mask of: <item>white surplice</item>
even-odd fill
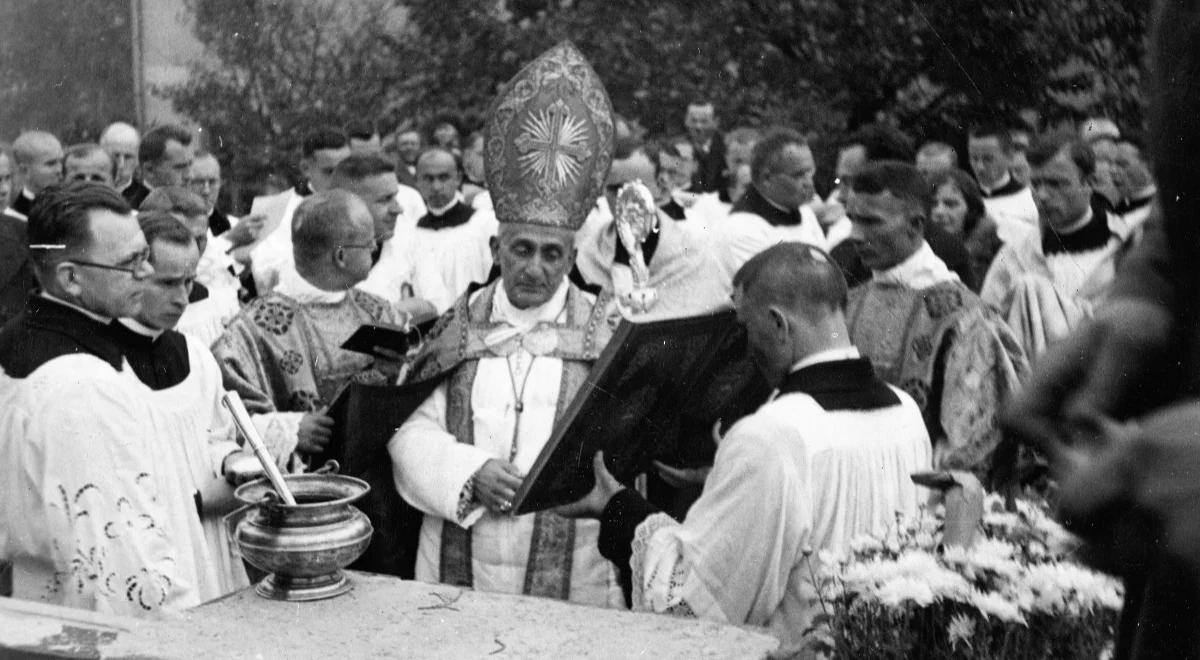
[[[421,529],[415,578],[429,582],[439,582],[442,525],[450,521],[472,530],[473,587],[483,591],[522,593],[535,515],[516,516],[495,514],[476,504],[459,520],[460,497],[468,480],[491,458],[508,460],[512,453],[516,423],[516,391],[525,390],[514,464],[523,474],[529,471],[552,432],[563,370],[562,359],[534,355],[521,347],[507,357],[481,358],[471,392],[475,444],[460,443],[447,429],[447,386],[444,382],[405,422],[388,444],[398,493],[426,514]],[[598,521],[577,521],[570,580],[570,601],[602,606],[617,606],[623,601],[610,563],[597,551]],[[495,287],[492,321],[510,326],[497,331],[508,338],[541,322],[552,322],[564,313],[568,285],[566,281],[546,304],[532,310],[515,309],[500,286]]]
[[[489,241],[498,231],[498,223],[493,211],[486,209],[477,209],[466,223],[453,227],[434,229],[415,226],[403,234],[397,233],[398,248],[403,251],[412,269],[412,284],[414,296],[429,301],[440,315],[448,310],[472,283],[485,283],[492,267],[492,255]],[[461,202],[461,193],[455,197],[455,203]]]
[[[1063,339],[1084,321],[1090,319],[1107,298],[1108,291],[1115,278],[1117,263],[1123,250],[1122,231],[1124,227],[1120,218],[1110,214],[1106,221],[1113,236],[1105,246],[1085,251],[1045,254],[1040,233],[1031,233],[1018,242],[1002,246],[983,281],[980,298],[1000,312],[1019,339],[1027,355],[1032,358],[1040,355],[1052,344]],[[1091,222],[1093,212],[1089,210],[1081,225]]]
[[[250,215],[264,215],[265,219],[259,238],[249,252],[251,262],[250,265],[257,290],[261,294],[272,290],[278,281],[281,272],[294,264],[291,225],[295,210],[305,198],[298,193],[294,187],[274,195],[255,198]]]
[[[917,404],[900,390],[892,388],[902,404],[868,411],[846,410],[827,411],[806,393],[780,395],[734,425],[721,441],[701,496],[680,524],[665,514],[653,514],[637,527],[631,560],[634,609],[662,612],[684,612],[723,622],[766,626],[782,640],[784,649],[796,648],[819,606],[810,582],[817,551],[844,553],[855,536],[884,531],[899,513],[915,514],[922,495],[908,475],[930,468],[931,444]],[[821,356],[820,362],[856,356],[844,349]]]
[[[195,475],[220,469],[220,451],[176,438],[179,422],[155,410],[150,389],[140,382],[127,363],[120,372],[93,355],[76,354],[55,358],[20,380],[0,374],[0,463],[8,467],[10,477],[0,481],[0,559],[12,560],[14,597],[110,613],[140,616],[185,609],[223,594],[222,583],[195,502]]]
[[[987,215],[995,221],[997,228],[997,234],[1003,243],[1010,244],[1018,242],[1030,234],[1037,234],[1038,222],[1038,211],[1029,185],[1013,193],[991,197],[985,197],[983,201]],[[1007,186],[1010,178],[1006,176],[997,188]]]
[[[199,491],[214,480],[223,478],[221,471],[223,459],[241,448],[235,439],[235,428],[229,412],[221,403],[224,391],[220,369],[206,345],[186,335],[189,369],[188,376],[176,386],[150,392],[151,409],[161,440],[169,439],[184,443],[193,478],[193,487]],[[217,570],[221,594],[230,593],[250,584],[241,559],[233,554],[230,537],[222,515],[202,515],[201,520],[210,554]],[[155,336],[155,331],[135,322],[122,320],[129,327],[142,335]]]
[[[773,225],[754,213],[733,211],[709,230],[709,239],[716,250],[721,267],[732,291],[732,278],[745,262],[759,253],[781,242],[801,242],[825,249],[825,237],[814,211],[806,204],[798,209],[802,221],[795,225]]]

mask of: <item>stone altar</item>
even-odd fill
[[[529,597],[485,593],[352,571],[353,591],[334,599],[304,603],[269,601],[255,595],[252,587],[205,604],[169,620],[136,620],[0,598],[0,656],[90,658],[262,658],[347,657],[480,658],[762,658],[777,647],[776,639],[759,630],[678,617],[595,608]]]

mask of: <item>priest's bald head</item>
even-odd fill
[[[767,249],[747,261],[735,275],[733,300],[739,322],[745,327],[750,354],[766,379],[773,385],[779,382],[795,364],[806,357],[825,350],[850,346],[848,331],[844,314],[847,302],[847,284],[839,268],[825,252],[806,243],[784,242]]]
[[[107,318],[136,316],[142,305],[145,278],[153,273],[146,241],[128,203],[112,188],[93,182],[71,182],[46,188],[38,195],[28,216],[28,243],[39,283],[46,294]]]
[[[366,278],[372,267],[372,254],[378,249],[372,215],[366,203],[356,195],[341,189],[310,195],[297,207],[292,220],[293,255],[297,272],[307,281],[318,288],[329,291],[340,291],[349,289]]]

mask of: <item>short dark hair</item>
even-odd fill
[[[727,147],[736,144],[756,144],[761,138],[761,133],[757,128],[741,126],[733,129],[727,132],[724,137],[724,142]]]
[[[357,182],[375,176],[395,171],[394,164],[376,154],[355,154],[343,159],[334,169],[332,179],[334,187],[342,187],[352,182]]]
[[[373,122],[366,120],[359,119],[357,120],[352,120],[345,125],[345,134],[351,139],[368,140],[379,133],[376,126]]]
[[[995,137],[998,141],[1002,151],[1006,154],[1011,154],[1015,146],[1012,136],[1011,130],[1006,126],[997,122],[982,122],[980,123],[971,125],[968,130],[968,138],[983,139]]]
[[[849,183],[853,192],[873,195],[888,192],[902,201],[918,206],[926,218],[931,206],[931,197],[929,183],[911,162],[885,160],[867,163],[863,168]]]
[[[124,198],[110,187],[93,182],[73,181],[48,187],[37,195],[28,216],[27,238],[33,260],[42,269],[52,266],[82,249],[86,249],[91,243],[89,213],[94,210],[104,210],[123,215],[131,213],[132,209]],[[64,245],[65,249],[33,248],[32,246]]]
[[[363,204],[362,200],[352,193],[344,190],[330,190],[324,192],[311,194],[297,207],[292,219],[291,227],[294,257],[299,261],[307,261],[318,258],[336,248],[347,234],[350,226],[348,221],[353,204]]]
[[[831,311],[844,311],[847,305],[848,287],[844,276],[837,264],[826,252],[814,246],[799,242],[781,242],[755,255],[744,264],[734,276],[733,286],[742,290],[744,295],[766,303],[779,305],[790,311],[810,317],[821,308]]]
[[[1081,174],[1081,179],[1089,177],[1095,173],[1096,161],[1094,153],[1090,145],[1072,132],[1061,131],[1054,133],[1039,135],[1033,142],[1027,154],[1027,159],[1032,168],[1042,167],[1061,153],[1066,152]]]
[[[337,128],[329,126],[322,126],[308,133],[302,143],[302,154],[304,158],[311,158],[316,151],[339,149],[348,146],[348,140],[346,134]]]
[[[915,153],[912,139],[907,135],[898,129],[888,125],[879,123],[872,123],[861,127],[843,139],[839,150],[843,150],[852,146],[863,146],[867,162],[886,160],[892,160],[910,162],[915,161]]]
[[[155,241],[161,241],[180,246],[195,246],[196,242],[188,227],[173,215],[162,210],[138,213],[138,222],[148,245],[152,246]]]
[[[151,129],[142,139],[138,148],[138,154],[139,162],[143,164],[151,164],[160,160],[164,155],[168,141],[175,141],[186,147],[191,145],[193,137],[191,131],[181,126],[173,124],[165,124]]]
[[[764,173],[774,165],[774,161],[787,146],[792,145],[807,146],[807,141],[799,132],[788,128],[776,128],[767,133],[754,147],[751,158],[751,168],[752,180],[761,181]]]
[[[182,186],[166,186],[153,189],[142,202],[139,207],[139,212],[155,211],[170,213],[177,213],[189,218],[208,214],[208,209],[202,197],[196,193]]]
[[[962,194],[966,207],[966,215],[964,221],[964,234],[969,234],[975,228],[986,213],[981,191],[975,179],[964,171],[957,167],[934,173],[930,179],[930,195],[935,197],[938,189],[948,183],[954,185]]]

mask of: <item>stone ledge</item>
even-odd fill
[[[306,603],[266,601],[247,589],[201,606],[168,621],[140,621],[8,600],[0,608],[0,649],[32,651],[31,657],[282,658],[323,657],[515,658],[762,658],[777,647],[777,640],[760,630],[683,618],[588,607],[535,598],[485,593],[362,573],[351,573],[356,588],[339,598]]]

